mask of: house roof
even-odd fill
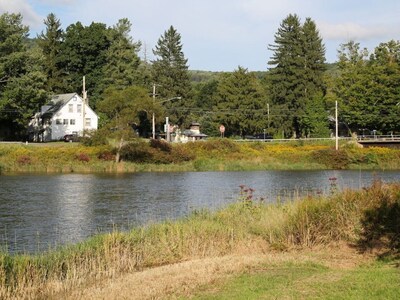
[[[76,95],[78,94],[76,93],[68,93],[70,94],[65,94],[53,95],[51,99],[46,105],[47,106],[49,106],[49,109],[44,112],[43,115],[49,115],[49,116],[53,115],[58,111],[70,100]]]

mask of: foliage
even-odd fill
[[[63,40],[63,35],[64,33],[61,27],[61,23],[59,19],[51,12],[44,21],[44,23],[46,26],[46,32],[42,32],[37,38],[37,43],[42,51],[44,58],[43,65],[44,71],[47,76],[47,91],[54,93],[65,93],[65,83],[63,80],[62,72],[59,61],[59,56],[61,52],[61,47]]]
[[[234,135],[239,136],[251,135],[262,131],[267,125],[263,116],[265,115],[267,106],[262,96],[262,88],[255,76],[246,69],[239,67],[236,71],[230,74],[224,74],[220,79],[215,96],[217,104],[214,108],[217,112],[215,118],[217,122],[224,125],[226,129],[226,136]]]
[[[400,193],[394,193],[385,186],[380,181],[376,181],[372,187],[368,190],[372,196],[371,199],[375,200],[371,204],[365,211],[361,220],[362,229],[361,237],[359,241],[359,246],[364,250],[377,248],[385,251],[384,255],[392,254],[400,256]],[[376,199],[380,199],[380,201],[376,201]]]
[[[45,89],[46,82],[46,78],[40,65],[43,61],[42,57],[35,47],[27,49],[25,42],[28,32],[28,28],[22,25],[22,18],[21,14],[11,14],[5,13],[0,16],[0,113],[0,120],[4,121],[12,131],[11,136],[6,138],[21,138],[26,136],[26,128],[30,119],[33,115],[47,99],[47,93]]]
[[[106,90],[103,95],[103,100],[99,103],[98,108],[104,115],[107,118],[108,122],[101,130],[101,134],[105,135],[106,137],[116,139],[117,143],[118,143],[117,160],[119,159],[118,154],[125,141],[129,140],[137,136],[137,132],[133,131],[140,128],[141,115],[142,117],[144,112],[147,119],[149,118],[149,114],[156,111],[157,108],[145,89],[135,86],[134,86],[121,90],[119,90],[113,87]]]
[[[59,57],[61,67],[67,83],[66,88],[70,91],[74,91],[79,93],[82,89],[82,77],[86,75],[86,84],[90,91],[90,105],[95,108],[100,95],[104,88],[101,83],[104,76],[104,67],[107,61],[107,51],[110,47],[111,43],[108,37],[110,31],[105,24],[92,22],[89,26],[85,26],[80,22],[69,25],[66,29]]]
[[[191,121],[188,116],[190,112],[188,108],[192,106],[192,94],[188,70],[187,61],[182,50],[181,36],[172,25],[159,39],[153,51],[156,58],[153,62],[152,67],[152,73],[153,81],[158,87],[157,94],[160,99],[170,99],[176,97],[181,97],[181,100],[170,101],[165,103],[165,106],[168,110],[171,121],[179,125],[185,124]]]
[[[140,42],[134,42],[130,34],[132,24],[125,18],[118,21],[118,22],[109,32],[110,45],[106,52],[106,62],[104,66],[104,72],[103,81],[104,86],[114,86],[115,88],[122,89],[129,87],[140,82],[141,82],[139,70],[140,60],[138,54],[141,44]]]
[[[152,140],[148,143],[143,141],[137,141],[129,143],[125,145],[121,148],[121,159],[127,161],[139,163],[169,164],[174,163],[179,163],[187,161],[193,160],[193,156],[186,148],[186,150],[180,147],[173,147],[169,144],[165,142],[161,141]]]
[[[342,45],[339,54],[339,61],[340,75],[336,79],[334,89],[334,93],[339,101],[341,110],[340,115],[353,132],[359,132],[377,130],[382,133],[388,133],[399,130],[399,109],[398,102],[400,90],[398,87],[400,82],[399,69],[400,71],[400,46],[399,42],[391,41],[387,43],[383,43],[378,46],[368,60],[368,51],[365,49],[360,49],[360,44],[353,41]]]
[[[317,125],[310,126],[309,122],[301,118],[305,115],[306,101],[316,100],[315,95],[325,95],[325,89],[322,75],[325,69],[325,49],[315,24],[309,17],[302,26],[299,17],[291,14],[283,20],[280,27],[275,35],[275,44],[269,47],[274,53],[269,63],[273,67],[267,77],[268,88],[271,94],[271,101],[277,111],[272,114],[273,118],[272,123],[275,128],[278,132],[284,131],[286,137],[294,136],[299,137],[313,130]]]

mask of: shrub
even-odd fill
[[[152,156],[151,149],[147,143],[137,141],[135,142],[129,143],[125,145],[121,148],[120,153],[121,160],[124,160],[134,162],[148,163],[152,161]]]
[[[312,155],[315,160],[319,163],[324,165],[329,168],[336,169],[345,169],[350,163],[351,162],[349,157],[346,151],[341,149],[337,150],[336,150],[332,148],[328,149],[323,149],[314,151]]]
[[[172,148],[172,147],[168,142],[161,140],[155,139],[151,139],[150,142],[150,147],[161,150],[162,151],[167,152],[171,152]]]
[[[27,155],[22,155],[17,157],[17,163],[20,165],[27,165],[31,164],[31,157]]]
[[[104,150],[99,153],[97,157],[98,157],[98,159],[106,161],[114,161],[115,159],[115,153],[111,152],[113,151],[108,150]]]
[[[90,157],[85,153],[80,153],[78,154],[77,154],[75,158],[77,158],[75,159],[81,162],[88,162],[90,161]]]

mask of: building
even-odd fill
[[[76,93],[71,93],[67,94],[54,95],[47,105],[42,106],[41,111],[36,113],[32,118],[29,124],[29,139],[36,142],[60,140],[67,134],[75,134],[82,137],[84,131],[98,130],[98,116],[80,96]]]
[[[181,131],[176,132],[176,133],[173,139],[174,142],[178,142],[185,143],[189,141],[194,141],[203,140],[207,138],[208,136],[200,132],[200,124],[195,122],[192,122],[189,127],[190,128],[186,130],[182,133],[179,132]]]

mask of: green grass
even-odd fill
[[[227,280],[210,286],[200,288],[191,299],[273,299],[378,299],[398,299],[400,294],[400,269],[390,264],[377,263],[352,269],[339,269],[329,268],[319,264],[304,262],[298,263],[286,263],[279,265],[266,265],[256,268]]]

